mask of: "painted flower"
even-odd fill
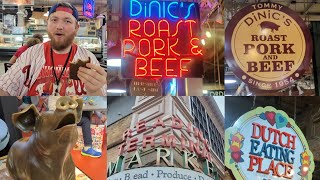
[[[238,132],[231,136],[231,138],[229,140],[230,148],[229,152],[231,152],[231,158],[232,158],[234,162],[243,162],[243,159],[241,157],[243,153],[241,150],[241,149],[243,145],[244,137],[238,130]]]
[[[301,152],[301,156],[300,154],[301,158],[300,161],[302,166],[300,168],[300,175],[303,177],[307,176],[308,174],[309,169],[310,165],[310,157],[306,151],[302,153]]]

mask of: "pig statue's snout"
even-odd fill
[[[56,106],[57,110],[61,110],[64,111],[68,109],[76,109],[78,106],[78,102],[70,98],[66,97],[62,97],[58,99],[56,103]]]
[[[82,114],[83,100],[81,99],[77,99],[75,100],[70,97],[66,96],[59,98],[56,103],[56,112],[72,112],[76,113],[76,121],[77,123],[80,122],[80,121]]]

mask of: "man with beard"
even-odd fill
[[[31,47],[20,56],[12,67],[5,74],[0,77],[0,95],[22,96],[61,95],[59,96],[70,95],[86,95],[99,96],[106,95],[106,78],[107,74],[99,64],[95,56],[87,50],[73,43],[74,38],[76,35],[79,28],[78,19],[78,12],[74,6],[68,3],[63,2],[52,6],[49,12],[47,30],[49,37],[51,41],[36,45]],[[70,79],[70,63],[75,63],[79,61],[90,61],[86,65],[86,67],[80,67],[76,73],[79,80]],[[67,94],[66,91],[67,87],[69,88]]]

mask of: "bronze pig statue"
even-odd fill
[[[75,179],[75,167],[70,153],[77,140],[78,135],[76,125],[81,119],[83,103],[81,99],[74,100],[69,97],[60,97],[56,103],[56,110],[45,112],[40,115],[35,106],[31,105],[22,111],[12,115],[12,120],[16,127],[23,131],[34,131],[29,139],[20,139],[13,144],[9,152],[7,162],[7,168],[12,178],[16,180],[66,180]]]

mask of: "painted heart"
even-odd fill
[[[269,123],[273,126],[275,123],[275,112],[271,112],[267,111],[266,113],[265,111],[265,116]]]
[[[232,152],[231,155],[232,159],[236,162],[240,162],[241,158],[241,152],[240,151],[238,152]]]
[[[261,113],[259,117],[264,120],[268,120],[267,119],[265,115],[265,113]]]
[[[288,121],[285,117],[278,113],[277,113],[275,118],[276,120],[276,125],[277,129],[279,129],[286,126],[288,122]]]
[[[288,122],[286,126],[286,127],[291,128],[291,124]]]

